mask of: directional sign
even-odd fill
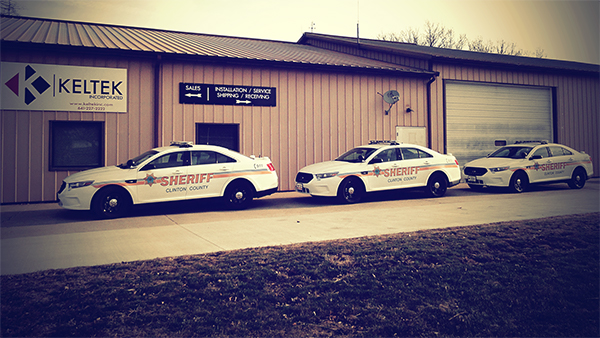
[[[189,83],[180,83],[179,102],[183,104],[203,104],[226,105],[249,106],[276,106],[276,88],[272,87],[241,86],[233,85],[198,84]]]

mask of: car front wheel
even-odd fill
[[[510,181],[509,190],[514,193],[519,193],[523,192],[527,189],[529,181],[527,176],[524,172],[518,171],[520,172],[517,172],[512,176]]]
[[[573,173],[572,177],[568,182],[569,187],[573,189],[580,189],[584,187],[585,185],[586,180],[587,176],[585,170],[581,168],[577,168]]]
[[[92,210],[97,217],[105,219],[122,217],[128,213],[132,205],[132,202],[128,192],[121,188],[115,187],[108,187],[99,191],[97,196],[92,203]]]
[[[241,182],[237,181],[239,182],[234,182],[228,186],[224,195],[225,201],[230,208],[239,210],[247,208],[253,199],[254,191],[250,184],[246,182]]]
[[[431,176],[427,184],[427,192],[429,196],[434,197],[440,197],[444,196],[447,190],[448,183],[446,177],[442,173],[438,173]]]
[[[350,204],[351,203],[358,203],[362,198],[364,194],[364,189],[362,183],[359,178],[353,177],[349,177],[342,182],[338,191],[338,197],[341,202]]]

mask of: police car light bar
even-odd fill
[[[515,144],[533,143],[548,144],[548,141],[546,140],[526,140],[524,141],[516,141]]]
[[[386,144],[395,145],[399,145],[399,143],[397,141],[393,140],[370,140],[369,144]]]
[[[172,141],[170,144],[170,146],[178,146],[182,148],[192,147],[193,146],[193,142],[189,141]]]

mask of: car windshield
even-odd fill
[[[135,166],[158,153],[158,151],[152,150],[150,150],[127,161],[127,163],[123,163],[118,165],[119,168],[130,168],[130,166]]]
[[[334,160],[338,161],[342,161],[354,163],[358,163],[362,162],[370,156],[377,149],[371,148],[355,148],[348,151],[337,158]]]
[[[533,148],[528,146],[524,146],[520,147],[513,146],[511,147],[504,147],[497,150],[488,156],[494,158],[502,158],[521,159],[526,157]]]

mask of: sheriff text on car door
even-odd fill
[[[145,165],[138,173],[138,177],[137,194],[139,202],[143,203],[147,202],[177,200],[185,199],[188,190],[187,185],[190,151],[180,151],[163,155]]]

